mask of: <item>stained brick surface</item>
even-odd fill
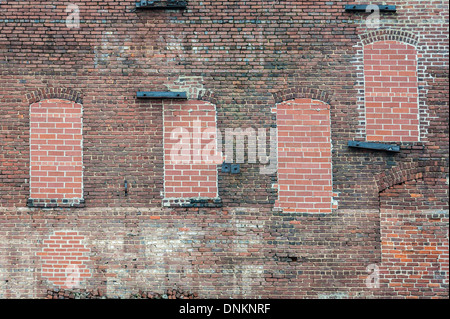
[[[448,227],[448,212],[439,211],[417,214],[417,211],[382,209],[381,214],[381,235],[383,255],[380,267],[380,281],[391,289],[393,294],[402,297],[412,298],[425,297],[445,297],[448,293],[449,275],[448,260],[449,256]]]
[[[83,238],[86,276],[78,289],[103,292],[104,296],[125,298],[146,290],[160,294],[175,289],[204,298],[448,298],[448,183],[449,178],[448,99],[448,2],[442,1],[398,0],[396,14],[381,14],[378,29],[367,26],[368,13],[345,13],[342,1],[189,1],[186,10],[135,10],[135,0],[111,1],[78,0],[80,27],[67,27],[67,4],[59,1],[5,1],[0,1],[0,298],[46,298],[47,292],[63,288],[65,281],[55,280],[55,263],[38,254],[50,247],[49,238],[58,232],[74,232]],[[280,153],[278,171],[260,173],[269,164],[249,161],[248,141],[239,146],[245,150],[239,174],[222,173],[221,165],[189,166],[187,171],[217,182],[215,187],[198,182],[188,186],[184,180],[177,186],[189,189],[165,189],[166,160],[165,153],[165,125],[181,126],[179,121],[166,121],[165,114],[178,106],[183,113],[190,106],[209,110],[187,118],[190,125],[197,116],[220,131],[225,142],[225,130],[265,130],[267,151],[270,145],[269,129],[292,134],[296,150],[323,134],[327,141],[318,154],[287,156]],[[36,137],[45,142],[53,141],[52,132],[34,132],[38,112],[46,102],[61,104],[60,111],[72,106],[78,116],[82,105],[82,134],[63,132],[78,145],[82,135],[82,198],[78,187],[35,187],[39,173],[51,173],[61,162],[34,170],[33,161],[60,155],[33,154]],[[207,196],[219,195],[220,202],[200,200],[186,207],[164,207],[166,196],[190,196],[193,192]],[[289,165],[305,164],[307,159],[327,166],[296,180],[283,179],[284,169],[300,170]],[[395,153],[348,148],[348,140],[398,144],[401,152]],[[138,91],[184,91],[188,101],[135,98]],[[296,181],[303,181],[299,196],[327,206],[305,209],[286,192]],[[298,130],[282,122],[281,109],[297,103]],[[53,189],[45,197],[69,194],[73,203],[51,202],[51,198],[29,200],[43,189]],[[331,125],[306,123],[312,115],[307,109],[329,107],[320,121],[329,121]],[[70,169],[81,167],[78,148],[73,150]],[[312,128],[305,141],[297,139],[301,128]],[[166,177],[182,178],[181,169]],[[366,285],[378,275],[379,286]],[[375,87],[388,97],[373,96]],[[205,120],[215,111],[215,122]],[[58,253],[71,258],[68,249]],[[320,189],[308,189],[321,181]]]

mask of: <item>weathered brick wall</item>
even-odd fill
[[[448,298],[449,271],[448,264],[449,253],[448,220],[448,211],[422,211],[418,213],[414,211],[381,209],[381,226],[382,258],[380,266],[380,285],[385,285],[390,288],[392,294],[401,297],[429,298],[434,297]]]
[[[379,212],[375,210],[341,210],[335,214],[323,214],[319,216],[291,213],[275,213],[267,209],[247,208],[243,207],[231,209],[194,209],[178,210],[157,208],[149,209],[114,208],[94,209],[86,208],[75,213],[66,209],[62,218],[62,211],[36,211],[31,215],[24,209],[18,209],[14,216],[2,210],[1,223],[9,229],[2,239],[2,260],[7,271],[11,266],[23,271],[8,271],[6,286],[2,294],[8,298],[19,298],[29,296],[46,297],[47,289],[68,287],[73,290],[82,289],[92,290],[101,289],[107,297],[127,297],[141,290],[164,294],[170,288],[198,294],[200,298],[250,297],[275,298],[314,298],[331,295],[346,297],[372,297],[386,288],[372,289],[366,288],[367,265],[381,263],[379,223]],[[74,256],[73,260],[65,262],[73,265],[79,260],[80,287],[71,286],[78,273],[73,269],[62,272],[62,284],[58,287],[47,267],[65,263],[57,259],[62,256]],[[61,248],[50,247],[50,241],[56,236],[62,239],[54,242]],[[56,248],[53,256],[48,252],[49,248]],[[73,247],[66,247],[73,236]]]
[[[0,298],[46,297],[47,290],[62,288],[80,278],[80,286],[71,289],[101,290],[109,296],[130,296],[140,290],[161,293],[173,288],[202,297],[389,298],[448,297],[448,215],[448,1],[397,0],[397,14],[380,14],[380,24],[373,29],[366,23],[369,14],[344,12],[342,1],[189,1],[186,10],[135,11],[135,1],[78,1],[80,26],[67,27],[67,3],[51,1],[0,1],[0,6]],[[193,202],[189,207],[165,207],[165,114],[169,100],[136,100],[136,91],[169,91],[186,91],[189,104],[214,106],[215,123],[225,143],[225,132],[239,129],[257,132],[257,146],[265,145],[269,162],[249,160],[252,143],[235,146],[246,150],[239,174],[222,173],[220,164],[207,169],[209,173],[216,167],[218,201]],[[327,207],[332,206],[332,212],[309,214],[301,208],[295,212],[280,211],[275,203],[282,197],[279,171],[269,168],[278,157],[270,153],[270,131],[279,125],[274,107],[291,103],[295,99],[318,101],[329,108],[331,154],[323,159],[332,164],[326,173],[332,193],[326,188]],[[82,105],[83,201],[45,210],[33,198],[32,164],[33,114],[31,106],[50,100],[63,100],[71,105]],[[367,96],[364,52],[383,43],[396,42],[416,53],[417,83],[408,78],[407,85],[418,98],[412,109],[419,122],[388,116],[388,120],[401,120],[398,136],[414,135],[414,140],[394,138],[401,150],[398,154],[348,148],[348,140],[370,141],[370,107]],[[51,235],[74,232],[80,237],[84,251],[66,254],[74,243],[61,242],[54,260],[41,254],[49,248]],[[69,258],[60,265],[74,265],[81,261],[84,268],[66,267],[60,273],[57,260],[62,256]],[[389,73],[390,82],[383,79],[374,83],[402,82]],[[387,60],[399,65],[401,56]],[[265,131],[266,143],[260,142]],[[293,157],[292,162],[305,160]]]

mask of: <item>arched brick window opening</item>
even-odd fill
[[[395,40],[383,40],[364,45],[364,77],[366,136],[367,141],[402,142],[412,142],[419,141],[419,117],[417,63],[417,51],[413,45]]]
[[[330,110],[329,105],[323,102],[307,98],[300,98],[277,104],[276,111],[278,135],[278,198],[275,207],[287,212],[310,213],[332,213],[332,169],[331,146],[331,133]]]
[[[428,170],[427,167],[442,167],[445,163],[438,165],[433,161],[428,162],[422,161],[418,162],[402,163],[376,176],[377,185],[379,193],[379,199],[380,209],[412,210],[417,209],[427,209],[444,210],[448,209],[448,191],[445,186],[446,176],[444,172],[440,172],[439,169],[432,170]]]
[[[83,202],[83,148],[82,125],[82,105],[71,101],[59,99],[48,99],[31,104],[30,109],[30,196],[28,206],[46,206],[75,205]]]

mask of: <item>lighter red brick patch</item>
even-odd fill
[[[82,150],[83,146],[82,129],[82,105],[71,101],[55,99],[51,100],[45,100],[30,105],[30,198],[35,199],[78,199],[83,198],[83,167]]]
[[[278,104],[276,109],[278,134],[278,199],[275,206],[286,212],[317,213],[331,213],[332,207],[332,177],[330,109],[328,105],[322,102],[309,99],[296,99]]]
[[[412,142],[419,141],[419,118],[417,64],[417,53],[414,46],[397,41],[380,41],[364,46],[365,103],[366,115],[366,135],[368,141],[403,142]]]
[[[92,277],[87,265],[90,250],[83,242],[85,237],[74,231],[57,231],[43,241],[42,247],[42,251],[36,254],[42,259],[41,276],[45,278],[56,286],[62,288],[67,289],[79,287],[81,282],[85,279]]]

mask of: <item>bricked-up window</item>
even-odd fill
[[[217,166],[221,159],[217,152],[216,109],[214,105],[208,102],[195,101],[171,102],[164,102],[164,191],[165,205],[189,204],[194,198],[218,198],[217,175]]]
[[[332,213],[332,170],[331,147],[331,129],[329,105],[322,102],[310,99],[296,99],[278,104],[276,108],[278,135],[278,199],[275,206],[286,212],[311,213]]]
[[[366,111],[366,137],[368,141],[405,142],[419,141],[419,118],[418,95],[417,62],[417,54],[414,46],[398,41],[379,41],[364,46],[365,105]]]
[[[30,196],[29,205],[37,206],[81,204],[83,196],[83,167],[82,150],[83,146],[82,129],[82,105],[71,101],[55,99],[36,102],[30,106]]]
[[[57,287],[64,288],[79,288],[82,281],[92,276],[88,268],[90,248],[84,245],[85,237],[75,231],[57,231],[42,241],[42,251],[36,253],[42,260],[41,276]]]

